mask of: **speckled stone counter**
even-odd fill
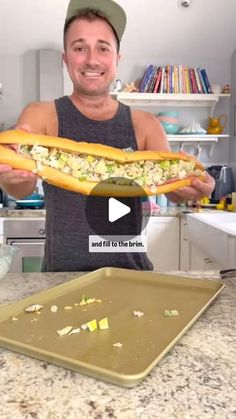
[[[150,211],[143,210],[143,215],[146,216],[176,216],[178,217],[185,214],[190,212],[192,213],[201,211],[202,212],[215,212],[215,209],[195,208],[191,208],[184,206],[171,206],[169,207],[161,207],[158,209],[153,209],[150,215]],[[0,218],[17,217],[45,217],[46,213],[46,209],[15,209],[10,207],[8,208],[0,208]]]
[[[27,418],[49,419],[85,419],[89,418],[146,419],[152,418],[165,419],[187,419],[198,418],[231,419],[236,418],[236,278],[224,280],[226,286],[216,300],[140,385],[131,389],[122,388],[25,356],[0,348],[0,419],[15,419]],[[30,295],[78,276],[76,273],[50,273],[46,274],[8,274],[0,283],[0,304],[5,304]],[[218,279],[217,273],[211,272],[206,273],[192,272],[187,276]],[[175,272],[175,274],[186,276],[186,273]]]
[[[0,216],[1,218],[16,217],[45,217],[46,211],[45,209],[20,209],[4,208],[0,208]]]

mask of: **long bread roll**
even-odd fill
[[[151,151],[141,151],[129,152],[101,144],[78,142],[68,139],[51,136],[33,134],[18,130],[10,130],[0,133],[0,164],[7,164],[16,169],[21,169],[34,172],[48,183],[65,189],[87,195],[91,194],[103,196],[138,196],[143,195],[143,191],[148,195],[155,195],[170,192],[185,186],[189,186],[194,178],[199,177],[204,181],[204,168],[201,163],[192,156],[179,153]],[[11,144],[19,145],[17,152],[6,146]],[[99,182],[101,187],[93,189]]]

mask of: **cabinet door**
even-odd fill
[[[153,264],[155,271],[159,271],[178,270],[179,268],[179,217],[164,217],[158,216],[156,217],[151,217],[148,224],[146,228],[147,240],[147,253],[149,258]]]
[[[223,266],[222,266],[216,261],[212,259],[198,248],[190,243],[190,269],[193,270],[200,270],[204,271],[209,270],[214,270],[223,269]]]

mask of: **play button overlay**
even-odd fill
[[[118,200],[114,198],[109,198],[108,202],[108,218],[110,222],[113,222],[118,220],[131,212],[131,208]]]
[[[108,235],[114,240],[120,240],[121,237],[128,240],[133,239],[137,236],[141,235],[147,224],[151,215],[151,207],[150,202],[143,188],[137,184],[133,182],[136,187],[140,189],[139,193],[140,197],[130,197],[112,196],[112,183],[126,184],[131,181],[126,178],[110,178],[108,180],[100,182],[95,186],[91,194],[86,199],[85,213],[87,222],[90,229],[89,234],[92,235],[96,235],[106,239]],[[111,185],[111,192],[110,196],[99,196],[102,190],[107,184],[108,181]],[[143,216],[143,206],[142,202],[145,202],[145,216]]]

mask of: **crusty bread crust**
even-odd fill
[[[39,145],[47,147],[54,147],[63,149],[65,151],[75,152],[81,154],[87,154],[105,158],[123,163],[144,160],[168,160],[181,159],[185,161],[195,161],[197,168],[204,170],[204,168],[200,162],[193,156],[187,155],[183,153],[170,152],[166,151],[165,152],[151,151],[138,151],[130,152],[105,145],[83,142],[79,142],[68,139],[37,134],[33,134],[18,130],[11,130],[0,133],[0,144],[6,144]]]
[[[94,189],[98,183],[94,181],[81,181],[72,176],[52,167],[41,165],[37,165],[33,159],[25,158],[11,149],[0,145],[0,164],[7,164],[16,169],[32,171],[47,182],[61,188],[87,195],[91,193],[103,196],[126,196],[133,197],[143,195],[143,191],[148,195],[155,195],[170,192],[183,187],[191,185],[194,175],[184,179],[172,181],[156,187],[141,187],[130,185],[124,185],[112,184],[101,182],[99,188]],[[68,151],[97,156],[114,160],[125,163],[141,160],[155,160],[182,159],[186,161],[196,160],[198,168],[204,170],[203,166],[194,157],[183,154],[168,152],[142,151],[132,152],[127,152],[111,147],[99,144],[76,142],[71,140],[48,136],[31,134],[21,131],[12,130],[4,132],[0,134],[0,144],[8,144],[41,145],[47,147],[55,147]],[[199,178],[204,179],[204,173]]]

